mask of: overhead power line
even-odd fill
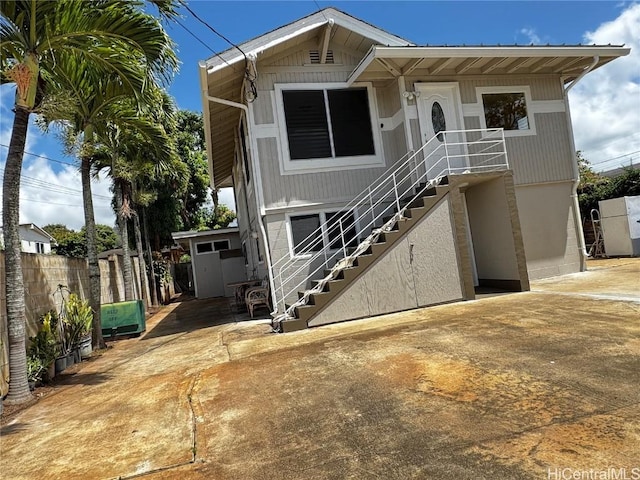
[[[254,69],[253,73],[250,71],[249,60],[246,53],[241,48],[219,32],[189,7],[186,1],[182,0],[181,3],[190,14],[198,21],[205,26],[220,38],[239,51],[243,56],[245,61],[244,78],[248,81],[249,90],[245,94],[247,101],[251,103],[257,98],[258,93],[256,84],[257,74]],[[235,71],[237,70],[223,57],[219,53],[215,55]]]
[[[222,57],[207,44],[182,23],[176,19],[176,23],[179,25],[186,31],[195,39],[212,53],[222,59],[226,64],[226,60]]]
[[[72,166],[78,166],[75,164],[66,162],[59,160],[53,159],[49,157],[42,155],[37,154],[26,151],[22,152],[26,155],[27,155],[44,159],[48,161],[65,165]],[[9,145],[4,144],[0,143],[1,148],[2,147],[9,148]]]
[[[636,150],[628,153],[623,154],[618,156],[592,163],[591,165],[593,166],[598,165],[612,161],[626,157],[640,153],[640,150]]]
[[[54,193],[77,196],[82,194],[82,190],[75,189],[59,185],[52,184],[45,181],[24,175],[21,175],[21,185],[38,189],[50,191]],[[92,193],[93,198],[100,198],[110,200],[110,196]],[[4,174],[4,168],[0,168],[0,174]]]

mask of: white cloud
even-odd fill
[[[25,155],[23,161],[20,200],[20,223],[34,223],[40,226],[55,223],[65,224],[70,228],[78,230],[84,225],[84,214],[81,190],[81,181],[78,169],[73,166],[67,166],[54,170],[52,164],[41,158]],[[111,182],[107,179],[101,178],[92,182],[92,189],[96,222],[114,226],[115,218],[110,205],[111,194],[109,190]],[[14,114],[11,110],[16,88],[12,85],[7,84],[0,87],[0,144],[9,146],[13,125]],[[34,126],[32,118],[27,134],[25,151],[39,155],[49,156],[41,147],[45,137],[38,127]],[[8,149],[0,145],[0,180],[3,176]],[[3,196],[0,188],[0,202]]]
[[[541,40],[539,36],[538,36],[533,28],[521,28],[520,33],[526,36],[531,44],[540,44]]]
[[[54,171],[46,160],[38,159],[26,163],[23,167],[20,194],[20,223],[34,223],[40,226],[56,223],[64,224],[75,230],[79,230],[84,224],[84,214],[82,198],[80,175],[77,168],[70,166],[65,166],[59,171]],[[92,182],[92,189],[96,222],[113,226],[115,218],[110,205],[111,194],[109,191],[110,179],[102,179]],[[0,166],[4,168],[4,161]]]
[[[632,50],[628,56],[620,58],[589,74],[570,92],[570,101],[576,146],[592,164],[597,171],[619,167],[623,163],[628,165],[631,158],[636,164],[640,159],[640,92],[640,4],[635,4],[624,10],[614,21],[603,23],[593,32],[587,32],[584,36],[584,44],[624,44]]]

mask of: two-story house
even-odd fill
[[[330,7],[221,53],[200,64],[206,140],[213,188],[234,186],[240,235],[247,253],[247,269],[270,279],[277,323],[284,331],[441,303],[475,298],[476,288],[487,287],[516,291],[529,290],[529,280],[585,270],[585,255],[576,192],[578,176],[567,92],[587,73],[630,51],[620,46],[419,46]]]

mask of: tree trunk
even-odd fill
[[[129,244],[128,227],[128,220],[123,212],[123,196],[124,194],[121,182],[114,178],[114,187],[116,203],[116,213],[122,241],[123,257],[123,270],[125,297],[125,301],[130,301],[134,300],[134,296],[132,267]]]
[[[138,255],[140,274],[140,278],[142,286],[142,296],[144,300],[145,310],[149,304],[150,300],[149,284],[146,267],[146,263],[144,259],[144,255],[140,225],[139,216],[136,211],[133,217],[134,225],[134,231]]]
[[[19,202],[21,170],[30,112],[24,108],[16,106],[13,128],[5,168],[3,183],[3,226],[5,250],[5,270],[6,306],[8,327],[9,367],[10,377],[8,394],[5,400],[6,404],[17,404],[25,402],[32,398],[28,384],[27,373],[26,341],[25,295],[21,261],[21,244],[19,236]]]
[[[158,302],[156,282],[153,259],[150,241],[149,236],[149,232],[147,222],[146,211],[147,210],[143,209],[143,226],[145,234],[145,238],[147,247],[147,251],[150,264],[150,276],[149,274],[151,285],[152,305],[157,308]]]
[[[102,335],[102,329],[100,312],[101,298],[101,282],[97,251],[96,230],[91,188],[91,163],[89,159],[85,157],[81,159],[81,171],[83,198],[84,207],[85,227],[87,238],[87,254],[89,269],[89,282],[90,286],[89,303],[93,311],[92,334],[92,345],[94,349],[101,349],[106,348],[106,344]]]

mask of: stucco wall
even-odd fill
[[[497,179],[475,185],[465,192],[476,266],[479,279],[502,280],[519,280],[519,275],[515,252],[511,220],[502,177]]]
[[[308,323],[314,326],[382,314],[462,299],[463,295],[448,197],[446,197],[413,228],[413,229],[349,286],[330,304]]]
[[[571,182],[516,187],[516,195],[521,225],[529,278],[536,279],[576,272],[580,271],[580,260],[579,249],[573,217],[571,193],[572,187]]]

